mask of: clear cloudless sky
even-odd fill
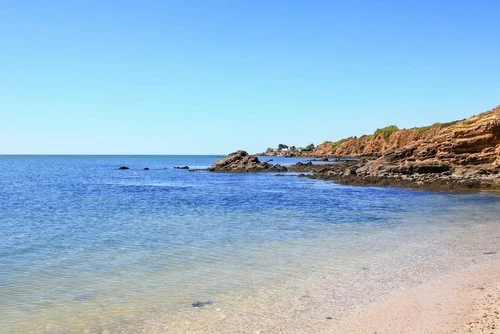
[[[341,0],[275,1],[199,0],[131,1],[126,0],[76,1],[2,0],[0,7],[0,154],[224,154],[240,149],[255,153],[281,144],[301,146],[371,133],[377,128],[393,124],[405,128],[465,118],[497,106],[500,100],[500,1],[425,0],[419,1],[382,0],[378,1]]]

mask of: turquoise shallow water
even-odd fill
[[[496,249],[499,240],[500,201],[498,197],[483,194],[463,195],[385,188],[339,186],[333,183],[272,174],[234,174],[179,170],[173,166],[208,167],[218,156],[0,156],[0,333],[112,332],[219,331],[236,329],[235,315],[240,321],[261,318],[260,326],[272,326],[273,318],[290,316],[299,305],[308,305],[303,296],[327,295],[331,308],[340,313],[367,296],[372,296],[467,262],[474,256]],[[193,308],[192,302],[211,301],[205,308]],[[130,166],[130,170],[116,170],[121,165]],[[327,286],[329,293],[325,295],[318,290]],[[365,290],[371,281],[377,289]]]

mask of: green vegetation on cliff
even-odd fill
[[[445,123],[437,122],[429,126],[416,127],[412,129],[414,129],[419,133],[423,133],[428,131],[433,128],[438,127],[444,128],[465,120],[457,120],[455,121],[447,122]]]
[[[342,139],[332,143],[332,149],[334,153],[338,147],[344,142],[348,139],[346,138],[344,139]]]
[[[456,131],[462,131],[461,128],[477,122],[476,118],[481,118],[491,114],[494,116],[488,116],[487,119],[497,117],[500,106],[493,110],[470,118],[466,120],[459,120],[448,122],[437,122],[428,126],[416,127],[404,129],[399,129],[395,124],[380,128],[375,130],[371,135],[367,135],[344,138],[333,142],[327,141],[318,145],[314,149],[312,144],[301,151],[307,156],[319,156],[323,157],[332,156],[366,157],[371,156],[380,156],[390,149],[396,149],[413,144],[419,141],[426,143],[435,141],[438,135],[443,132],[452,133],[452,138]],[[468,143],[460,142],[461,148]],[[484,144],[480,144],[480,148],[483,149]],[[494,155],[496,150],[489,152]],[[493,137],[498,137],[494,132]],[[299,151],[298,155],[302,155]],[[485,141],[485,138],[480,139]]]
[[[389,126],[379,129],[377,129],[374,133],[374,137],[376,137],[382,134],[387,143],[388,142],[391,135],[400,129],[395,125],[389,125]]]

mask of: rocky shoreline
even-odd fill
[[[276,172],[293,171],[307,174],[302,175],[311,178],[334,181],[341,184],[375,186],[393,186],[445,191],[464,192],[491,191],[500,194],[500,106],[493,109],[460,121],[434,125],[427,127],[389,132],[385,129],[378,129],[374,135],[347,139],[339,143],[328,142],[319,146],[306,157],[327,160],[334,158],[334,163],[330,162],[322,164],[302,163],[287,167],[261,162],[257,158],[244,151],[235,152],[216,162],[209,170],[229,172]]]
[[[466,193],[484,191],[500,193],[500,182],[498,176],[484,175],[474,175],[458,176],[448,171],[437,173],[404,173],[388,172],[383,170],[376,174],[370,174],[369,167],[376,160],[364,160],[360,162],[347,161],[326,165],[298,166],[290,166],[288,170],[298,172],[308,172],[302,176],[310,178],[336,182],[345,185],[368,186],[400,187],[427,190]]]
[[[214,172],[234,172],[238,173],[247,172],[290,172],[301,173],[297,176],[336,182],[340,184],[362,186],[381,186],[413,188],[426,190],[456,192],[464,193],[484,191],[500,193],[500,175],[497,171],[489,172],[478,170],[465,172],[460,168],[455,167],[451,168],[445,165],[416,165],[406,164],[401,168],[397,168],[393,165],[381,165],[377,158],[364,158],[357,160],[336,160],[332,162],[313,163],[310,161],[306,163],[299,163],[289,166],[273,165],[267,162],[260,162],[258,158],[243,151],[236,151],[214,163],[208,170]]]

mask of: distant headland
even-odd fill
[[[340,183],[362,185],[384,185],[456,191],[472,191],[483,190],[500,191],[500,106],[466,119],[447,123],[436,123],[430,126],[407,129],[400,129],[394,125],[375,130],[374,134],[347,138],[335,142],[327,141],[315,147],[312,143],[303,149],[281,144],[275,149],[269,148],[266,152],[256,155],[322,158],[331,162],[324,164],[298,164],[285,168],[291,171],[308,172],[307,177],[336,181]],[[223,170],[236,172],[251,171],[276,171],[277,169],[259,165],[227,165],[227,158]],[[211,171],[221,171],[217,162],[211,167]],[[259,160],[245,158],[248,162],[261,164]],[[234,161],[240,162],[235,152],[231,155]],[[277,168],[281,171],[286,167]],[[331,163],[332,158],[337,163]],[[242,157],[242,152],[237,155]]]

